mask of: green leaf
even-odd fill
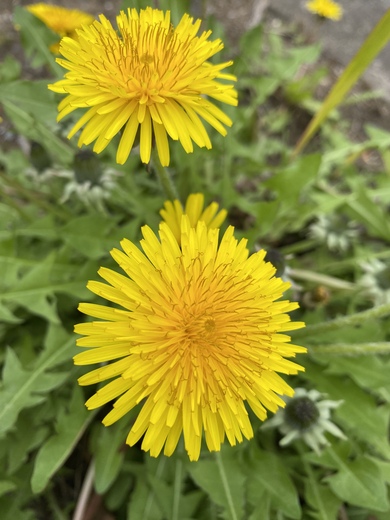
[[[173,488],[161,479],[160,479],[153,475],[148,475],[148,481],[163,514],[164,518],[172,519],[173,492]]]
[[[0,83],[4,83],[15,80],[20,76],[21,70],[21,66],[20,62],[15,59],[11,56],[7,55],[4,60],[0,65]]]
[[[129,427],[123,421],[114,425],[109,428],[105,428],[99,425],[99,437],[97,441],[97,450],[94,458],[95,468],[95,488],[98,494],[103,494],[109,489],[119,473],[122,465],[124,455],[124,451],[120,449],[124,444],[126,438],[125,429]]]
[[[7,323],[20,323],[22,320],[16,317],[6,305],[1,302],[0,303],[0,322]]]
[[[350,210],[352,217],[366,226],[369,233],[375,237],[381,238],[387,241],[390,241],[390,223],[387,217],[387,200],[383,200],[381,205],[379,200],[371,199],[367,192],[367,188],[359,182],[353,182],[351,187],[354,191],[350,196],[346,198],[346,203]]]
[[[154,493],[151,489],[146,480],[139,471],[136,471],[137,477],[137,481],[135,489],[132,494],[128,507],[127,516],[128,520],[138,519],[149,520],[162,520],[164,516]],[[157,462],[156,468],[154,473],[157,478],[161,478],[166,462],[166,458],[160,458]]]
[[[53,92],[49,91],[47,85],[47,80],[32,81],[24,80],[19,80],[10,83],[0,84],[0,95],[1,101],[8,116],[18,131],[27,137],[39,141],[44,146],[51,157],[62,164],[69,164],[73,159],[73,152],[72,148],[55,134],[55,130],[57,126],[56,120],[57,110],[55,98]]]
[[[334,520],[337,518],[337,514],[343,502],[330,490],[328,486],[321,484],[315,479],[304,479],[305,491],[305,499],[307,503],[313,510],[309,512],[311,517],[317,520]]]
[[[73,352],[71,348],[74,344],[74,339],[62,331],[61,327],[53,327],[48,334],[47,347],[38,358],[34,369],[24,370],[15,352],[11,348],[7,349],[3,371],[3,379],[0,391],[0,433],[4,433],[12,428],[21,410],[34,406],[44,401],[46,393],[61,385],[69,375],[69,373],[48,373],[47,371],[65,360],[70,358]],[[55,329],[58,335],[53,337]]]
[[[266,187],[276,192],[280,199],[288,206],[302,201],[302,195],[307,192],[311,182],[315,182],[321,163],[321,154],[313,154],[298,158],[286,167],[278,170],[277,174],[263,183]]]
[[[361,457],[353,461],[344,461],[333,452],[334,459],[338,466],[339,471],[334,475],[325,478],[334,493],[344,501],[350,504],[377,511],[386,511],[390,508],[387,496],[387,489],[382,477],[381,472],[377,466],[367,457]]]
[[[82,267],[77,270],[72,266],[68,269],[56,264],[57,257],[57,253],[53,252],[30,269],[25,275],[12,286],[1,292],[0,301],[15,303],[29,310],[32,314],[40,316],[52,323],[59,324],[59,319],[57,313],[55,302],[55,292],[68,294],[74,298],[84,298],[89,296],[89,292],[85,289],[86,283],[86,273],[90,272],[90,264],[87,263]]]
[[[205,491],[214,503],[224,508],[224,518],[231,520],[239,520],[243,517],[244,494],[244,485],[245,477],[241,467],[236,457],[236,451],[232,448],[226,448],[221,451],[216,453],[216,457],[220,457],[220,461],[200,460],[195,464],[191,464],[188,468],[190,475],[199,487]]]
[[[311,121],[296,146],[294,154],[301,152],[327,117],[331,111],[341,103],[346,95],[355,84],[365,70],[385,46],[388,42],[390,38],[390,9],[383,16],[368,36],[357,53],[350,62],[324,101],[320,109]]]
[[[2,103],[15,105],[32,116],[38,121],[44,123],[51,120],[55,121],[57,113],[56,105],[53,92],[49,91],[47,85],[47,80],[39,80],[32,82],[25,79],[16,81],[0,85],[0,95]]]
[[[56,426],[56,434],[48,439],[38,453],[35,462],[31,483],[32,490],[36,494],[43,491],[52,477],[63,464],[73,450],[78,441],[95,414],[90,412],[85,408],[84,401],[84,397],[80,388],[76,385],[74,388],[72,396],[67,410],[63,409],[59,410]]]
[[[11,481],[1,480],[0,481],[0,496],[1,496],[8,493],[8,492],[13,491],[17,487],[15,483]]]
[[[301,519],[301,511],[298,498],[298,494],[290,477],[287,471],[286,466],[278,456],[271,452],[260,451],[253,443],[250,450],[250,457],[248,461],[248,472],[247,487],[248,499],[251,504],[256,507],[260,507],[265,495],[269,496],[271,504],[275,510],[282,512],[288,518]]]
[[[372,463],[373,462],[379,469],[381,473],[382,479],[382,480],[388,484],[390,484],[390,462],[382,460],[372,457],[368,456],[368,457]]]
[[[49,51],[49,46],[59,40],[59,36],[50,31],[38,18],[24,8],[17,6],[14,11],[14,22],[20,29],[25,50],[29,58],[38,57],[35,64],[40,65],[46,63],[49,67],[56,77],[62,77],[62,69],[56,64],[54,55]]]
[[[12,349],[8,348],[6,354],[3,372],[3,383],[0,392],[0,434],[8,431],[13,425],[22,409],[34,406],[44,401],[45,397],[45,393],[57,387],[68,377],[68,373],[60,374],[48,374],[38,370],[24,370],[18,358]]]
[[[68,223],[62,228],[61,233],[65,242],[88,258],[94,259],[98,259],[107,254],[114,245],[118,245],[112,237],[112,232],[116,225],[116,218],[108,219],[101,215],[88,215],[75,218]]]
[[[42,423],[39,417],[37,418],[36,409],[25,410],[20,414],[13,430],[9,432],[5,440],[7,447],[7,471],[10,476],[23,465],[26,461],[30,452],[41,445],[47,437],[49,432],[49,428],[47,424]]]
[[[335,400],[344,400],[343,404],[334,412],[334,417],[338,418],[338,421],[343,428],[350,431],[351,435],[373,446],[385,457],[390,457],[390,449],[387,438],[389,415],[389,411],[388,406],[377,407],[376,400],[366,391],[361,389],[352,381],[347,377],[342,378],[329,375],[323,368],[316,365],[305,359],[306,370],[304,377],[310,380],[317,390],[327,394],[330,399]]]
[[[389,363],[374,356],[367,357],[348,358],[338,357],[337,361],[330,361],[327,373],[334,375],[339,375],[348,374],[358,385],[368,389],[376,389],[390,386],[389,373]]]

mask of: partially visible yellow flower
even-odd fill
[[[38,3],[26,6],[26,9],[43,22],[50,29],[61,37],[67,36],[73,39],[77,39],[76,29],[80,28],[84,25],[88,25],[94,22],[95,18],[91,15],[85,12],[75,9],[68,9],[64,7],[52,5],[44,3]],[[58,54],[60,46],[60,39],[57,43],[53,44],[50,48],[53,53]]]
[[[181,232],[181,222],[183,214],[188,215],[191,226],[195,228],[198,222],[199,221],[203,221],[209,229],[219,228],[227,217],[227,212],[224,208],[218,212],[219,206],[217,202],[213,202],[204,209],[204,195],[200,193],[189,195],[186,202],[185,208],[183,211],[183,207],[179,200],[164,202],[164,208],[159,212],[165,222],[167,223],[179,244],[180,244]]]
[[[323,17],[331,19],[336,21],[340,20],[343,14],[343,10],[341,6],[337,3],[332,0],[310,0],[306,5],[307,9],[313,13]]]
[[[87,145],[95,141],[93,149],[96,153],[102,152],[114,137],[122,131],[115,161],[122,164],[127,160],[139,130],[141,161],[149,163],[152,145],[154,141],[162,165],[167,166],[170,161],[168,137],[179,141],[187,153],[193,152],[193,143],[210,149],[212,145],[202,120],[206,121],[220,133],[226,135],[226,126],[231,126],[232,120],[208,98],[232,105],[237,105],[237,93],[230,81],[235,81],[236,77],[221,71],[233,63],[212,64],[208,60],[223,48],[222,40],[208,41],[211,31],[206,31],[197,36],[201,22],[185,14],[175,29],[170,22],[170,13],[148,7],[144,10],[128,9],[127,14],[123,10],[117,18],[118,32],[114,29],[109,21],[103,16],[91,26],[77,30],[78,42],[64,37],[59,50],[65,59],[57,59],[58,63],[68,70],[64,79],[49,86],[52,91],[67,95],[58,106],[60,120],[78,108],[88,108],[68,135],[69,139],[84,126],[78,141],[78,146]]]
[[[293,396],[293,390],[277,373],[296,374],[303,367],[285,358],[293,358],[307,349],[290,343],[290,337],[283,332],[303,327],[301,322],[291,322],[288,313],[298,306],[280,298],[289,284],[274,276],[275,268],[264,260],[265,252],[261,251],[249,256],[245,238],[238,243],[233,234],[233,227],[229,227],[219,242],[219,229],[210,229],[202,219],[192,228],[189,216],[182,215],[180,246],[168,223],[161,222],[158,238],[147,225],[142,228],[141,250],[126,238],[121,243],[123,251],[115,249],[110,253],[126,275],[102,267],[98,273],[107,283],[89,281],[88,289],[120,307],[81,303],[80,311],[99,320],[76,325],[75,332],[83,336],[77,342],[78,346],[88,349],[73,358],[76,365],[97,365],[96,369],[79,378],[79,385],[91,385],[112,379],[86,402],[87,409],[94,409],[114,400],[113,408],[102,422],[107,426],[117,421],[138,404],[143,404],[125,442],[132,446],[143,436],[142,449],[157,457],[162,449],[168,457],[173,453],[182,434],[190,461],[199,459],[203,435],[209,451],[219,451],[226,436],[231,445],[254,436],[247,406],[263,421],[269,409],[274,412],[286,404],[280,395]]]

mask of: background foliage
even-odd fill
[[[108,252],[124,237],[137,242],[144,222],[156,229],[164,196],[153,172],[144,168],[134,154],[123,167],[115,164],[115,144],[98,157],[80,152],[64,138],[68,124],[56,124],[57,97],[47,89],[47,83],[61,74],[47,47],[54,41],[51,32],[28,12],[18,7],[14,13],[26,54],[42,79],[24,80],[20,63],[9,55],[0,65],[0,95],[4,112],[25,145],[0,152],[0,322],[2,377],[0,392],[0,508],[2,520],[71,518],[83,499],[83,489],[94,497],[88,506],[92,519],[104,510],[115,519],[172,520],[348,519],[389,519],[390,450],[387,433],[390,407],[389,350],[390,323],[384,318],[390,311],[389,132],[366,124],[359,142],[350,140],[350,122],[335,108],[303,155],[292,154],[300,135],[320,106],[314,94],[328,71],[318,64],[320,47],[302,43],[294,33],[277,33],[265,25],[256,27],[242,37],[239,50],[224,49],[226,59],[234,54],[240,104],[228,112],[235,123],[226,138],[214,134],[212,151],[197,150],[190,156],[172,142],[172,173],[182,198],[197,190],[229,210],[229,219],[239,235],[248,237],[250,250],[263,246],[281,274],[293,283],[288,297],[301,303],[293,318],[304,320],[309,326],[292,337],[309,348],[309,355],[298,360],[307,368],[291,385],[316,389],[342,404],[334,413],[333,420],[345,433],[346,441],[327,436],[330,443],[318,456],[300,441],[281,449],[277,430],[263,431],[254,417],[255,439],[233,448],[225,445],[219,457],[205,452],[198,463],[189,463],[181,448],[171,457],[151,458],[137,447],[128,448],[123,443],[136,411],[107,429],[100,424],[103,411],[87,412],[83,402],[94,390],[78,388],[76,381],[84,369],[72,365],[72,356],[77,352],[72,328],[81,318],[76,309],[79,301],[95,301],[85,286],[101,265],[115,268]],[[170,2],[174,19],[180,18],[182,3]],[[215,37],[224,34],[221,26],[208,19]]]

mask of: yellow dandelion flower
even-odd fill
[[[102,422],[107,426],[117,421],[138,404],[144,403],[125,441],[132,446],[143,436],[142,449],[157,457],[163,448],[167,457],[173,453],[182,434],[190,460],[199,459],[203,434],[209,451],[218,451],[226,436],[231,445],[254,436],[246,405],[263,421],[269,409],[274,412],[286,404],[279,395],[293,396],[293,390],[277,373],[296,374],[303,367],[287,359],[307,350],[289,343],[290,337],[282,332],[302,327],[303,323],[291,322],[288,313],[296,308],[297,304],[279,299],[289,284],[274,276],[275,270],[271,264],[264,261],[265,251],[250,256],[244,239],[239,242],[234,238],[232,226],[228,228],[219,243],[219,229],[208,229],[205,221],[198,221],[196,228],[192,227],[188,216],[183,215],[181,225],[181,246],[177,241],[169,225],[162,221],[158,238],[147,225],[142,228],[141,250],[126,238],[121,243],[123,251],[115,249],[110,253],[126,275],[102,267],[98,273],[107,283],[91,281],[87,285],[91,291],[122,308],[86,303],[80,304],[80,311],[99,320],[76,325],[75,331],[82,336],[77,342],[78,346],[89,348],[73,358],[76,365],[101,365],[79,379],[79,385],[88,385],[112,379],[86,402],[87,409],[94,409],[114,400],[113,408]]]
[[[340,20],[343,14],[343,11],[341,6],[332,0],[310,0],[306,5],[307,9],[313,13],[325,18],[328,18],[336,21]]]
[[[225,220],[227,215],[227,210],[223,209],[218,212],[219,207],[218,203],[213,202],[204,209],[204,196],[202,193],[190,194],[186,202],[185,208],[183,211],[183,207],[179,200],[172,201],[166,201],[164,204],[164,208],[160,211],[160,215],[170,228],[179,244],[180,244],[182,215],[185,214],[189,217],[191,227],[196,227],[197,221],[203,221],[209,229],[219,228]]]
[[[52,5],[44,3],[39,3],[26,6],[26,9],[43,22],[50,29],[61,37],[67,36],[73,39],[77,40],[76,29],[80,28],[84,25],[88,25],[94,22],[94,17],[88,13],[75,9],[68,9],[64,7]],[[57,43],[53,44],[50,48],[53,53],[58,54],[60,46],[60,39]]]
[[[233,63],[211,64],[208,60],[223,48],[222,40],[208,41],[211,31],[207,31],[197,36],[201,22],[185,14],[175,29],[170,23],[170,12],[148,8],[139,12],[135,9],[128,9],[127,15],[122,11],[117,18],[119,34],[103,15],[91,26],[78,30],[78,42],[65,38],[61,42],[60,52],[65,59],[57,59],[58,63],[69,71],[63,79],[48,87],[52,90],[67,95],[59,105],[58,121],[78,108],[89,108],[69,133],[69,139],[84,126],[78,141],[78,146],[87,145],[96,140],[93,149],[96,153],[102,152],[117,133],[123,130],[117,151],[116,161],[121,164],[125,163],[132,148],[139,128],[140,130],[140,155],[142,162],[149,163],[153,138],[162,165],[167,166],[170,161],[168,137],[179,141],[187,153],[193,152],[193,142],[202,147],[211,148],[211,143],[201,117],[222,134],[227,135],[224,125],[231,126],[232,120],[208,98],[232,105],[237,105],[237,94],[232,84],[220,83],[219,79],[234,81],[235,77],[221,71]]]

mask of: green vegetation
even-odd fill
[[[71,519],[76,507],[83,507],[82,488],[100,509],[110,511],[114,519],[145,520],[247,520],[317,519],[385,520],[389,518],[390,448],[387,435],[390,406],[390,251],[390,174],[390,133],[368,124],[364,128],[366,138],[357,143],[349,138],[349,123],[336,107],[367,65],[362,57],[345,83],[322,108],[314,93],[327,72],[319,63],[320,47],[287,40],[266,26],[257,26],[242,37],[233,72],[238,78],[239,106],[226,110],[235,123],[224,138],[213,132],[213,150],[198,149],[187,155],[178,142],[171,143],[172,160],[169,169],[182,201],[189,193],[203,192],[208,203],[215,199],[226,209],[239,237],[248,237],[251,251],[264,247],[279,273],[293,284],[287,296],[301,304],[292,319],[306,321],[307,328],[291,333],[293,341],[308,348],[309,354],[298,357],[306,372],[288,379],[291,386],[317,390],[328,400],[343,402],[331,412],[331,421],[343,432],[345,439],[326,432],[327,443],[318,453],[298,438],[282,448],[279,444],[282,435],[277,428],[263,428],[259,420],[251,416],[256,438],[232,448],[226,443],[219,455],[204,451],[199,462],[191,463],[180,448],[169,458],[162,455],[156,459],[123,443],[136,413],[132,412],[108,429],[101,425],[102,411],[88,412],[83,404],[92,391],[76,385],[85,368],[73,366],[72,358],[77,352],[72,326],[82,320],[76,308],[80,301],[98,301],[85,287],[102,265],[116,269],[108,252],[124,237],[137,242],[145,222],[156,231],[165,195],[152,169],[145,168],[134,153],[123,167],[115,163],[115,142],[99,156],[77,149],[74,141],[65,139],[70,123],[55,123],[58,99],[46,85],[62,75],[47,48],[54,41],[51,32],[30,14],[18,7],[15,15],[30,64],[48,76],[37,80],[23,79],[21,65],[9,55],[0,65],[0,97],[4,112],[25,147],[12,146],[0,153],[0,322],[2,378],[0,389],[0,508],[2,520]],[[370,39],[370,62],[389,36],[390,15]],[[311,140],[315,127],[303,133],[313,115],[321,126],[315,139]],[[376,169],[367,166],[367,156],[376,158]],[[223,30],[209,19],[216,36]],[[233,51],[226,46],[224,59],[229,59]]]

